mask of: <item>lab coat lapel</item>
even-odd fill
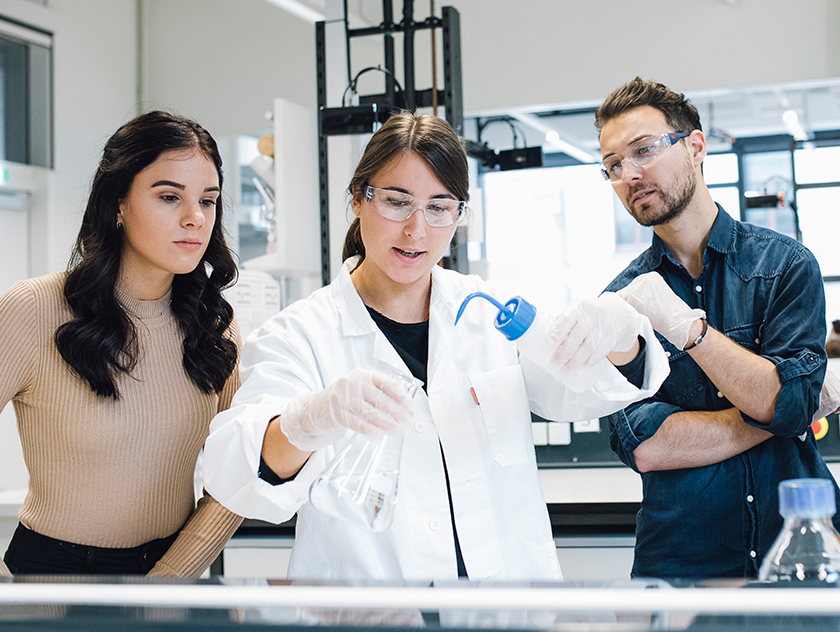
[[[455,331],[454,324],[456,311],[453,307],[453,301],[457,301],[457,297],[450,296],[452,289],[445,282],[442,276],[443,271],[436,266],[432,272],[432,286],[430,310],[428,379],[428,385],[427,389],[430,394],[445,390],[448,385],[454,384],[457,373],[454,359],[456,355],[452,352]]]
[[[475,475],[484,469],[479,439],[471,419],[470,407],[474,404],[465,375],[465,366],[459,366],[459,359],[466,348],[459,341],[454,323],[458,307],[466,294],[463,285],[446,276],[447,272],[436,268],[433,272],[432,303],[430,309],[429,388],[429,407],[447,463],[453,505],[460,533],[464,535],[461,545],[465,561],[477,578],[502,577],[505,569],[500,557],[493,554],[502,544],[498,529],[481,518],[484,508],[493,506],[494,500],[486,477]]]
[[[412,375],[409,369],[396,351],[376,325],[356,290],[349,273],[357,266],[357,256],[345,261],[339,273],[336,286],[334,290],[334,299],[341,319],[342,334],[347,337],[362,335],[370,335],[374,336],[373,347],[373,358],[383,365],[380,369],[386,375],[395,372],[408,376]]]

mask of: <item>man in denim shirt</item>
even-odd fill
[[[596,114],[606,178],[631,214],[640,224],[654,227],[653,243],[606,288],[618,292],[650,320],[669,357],[671,372],[658,394],[610,416],[611,446],[625,464],[642,474],[643,500],[637,519],[634,576],[670,578],[753,577],[783,524],[778,512],[778,483],[789,478],[814,477],[833,479],[817,449],[810,422],[817,413],[825,371],[825,307],[822,277],[815,258],[802,244],[772,231],[736,221],[713,201],[701,173],[707,147],[697,111],[685,98],[662,85],[637,79],[611,93]]]

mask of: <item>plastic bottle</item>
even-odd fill
[[[316,509],[372,532],[382,532],[392,524],[397,498],[398,484],[403,437],[384,434],[374,439],[358,432],[345,445],[317,479],[311,484],[309,495],[310,501]],[[394,377],[404,386],[412,398],[422,384],[418,379],[395,373]]]
[[[836,511],[834,484],[826,479],[791,479],[779,483],[779,499],[780,513],[784,518],[783,527],[761,565],[758,577],[759,581],[798,586],[823,586],[840,587],[840,537],[831,520]]]
[[[552,341],[552,332],[555,320],[551,315],[540,312],[529,302],[518,296],[512,298],[503,305],[494,298],[482,292],[475,292],[466,297],[459,308],[455,321],[456,326],[467,305],[473,298],[480,297],[490,302],[499,310],[493,325],[509,340],[515,342],[520,353],[550,373],[558,380],[575,392],[582,392],[590,389],[597,379],[600,372],[599,365],[587,368],[580,368],[572,372],[563,371],[551,362],[555,347]]]

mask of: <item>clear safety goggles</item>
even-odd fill
[[[387,219],[394,221],[404,221],[410,218],[416,210],[422,209],[428,225],[434,227],[445,227],[456,223],[463,213],[467,202],[443,198],[439,198],[424,200],[416,200],[410,195],[406,193],[389,189],[379,189],[366,184],[363,189],[365,199],[381,215]]]
[[[606,158],[602,163],[601,173],[605,180],[615,183],[621,181],[623,174],[623,163],[626,161],[638,168],[642,168],[648,165],[658,158],[665,150],[675,144],[679,139],[687,137],[691,133],[681,132],[665,133],[661,135],[642,138],[630,144],[627,149],[623,158],[617,155]]]

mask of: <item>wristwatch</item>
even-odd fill
[[[704,338],[707,333],[708,329],[708,320],[704,317],[699,318],[703,323],[703,328],[700,335],[695,341],[684,348],[683,351],[688,351],[694,348],[700,344]]]

